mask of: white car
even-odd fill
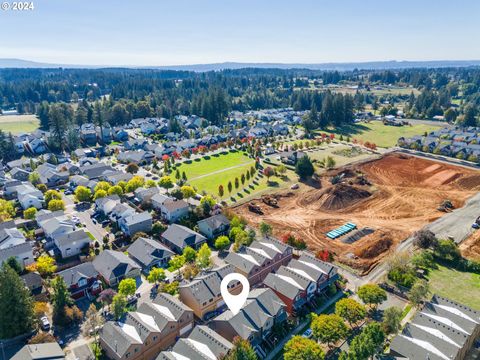
[[[290,186],[292,187],[289,187],[293,190],[295,190],[299,188],[299,185],[296,183]]]
[[[47,316],[44,316],[40,318],[40,323],[41,329],[45,331],[49,331],[51,326]]]

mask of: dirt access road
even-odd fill
[[[380,159],[342,168],[326,174],[322,177],[318,188],[302,185],[298,191],[285,191],[274,194],[278,201],[278,207],[271,207],[258,200],[252,201],[261,207],[263,215],[250,212],[247,203],[235,208],[235,212],[245,217],[251,225],[258,226],[262,220],[273,225],[275,235],[280,236],[289,232],[305,240],[311,250],[327,249],[335,253],[337,260],[366,274],[382,259],[413,233],[431,223],[434,230],[446,232],[453,222],[458,227],[458,216],[463,217],[468,214],[466,222],[470,223],[476,216],[476,207],[478,200],[474,200],[465,212],[453,212],[440,222],[434,222],[446,214],[437,209],[442,201],[449,199],[457,209],[463,207],[468,199],[474,196],[480,189],[480,172],[403,154],[391,153]],[[360,228],[371,228],[373,232],[352,243],[345,243],[341,239],[329,240],[324,234],[347,222],[353,222]],[[332,177],[341,174],[344,178],[335,185],[330,184]],[[464,228],[457,233],[448,233],[454,237],[463,237]]]

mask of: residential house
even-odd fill
[[[161,241],[165,244],[176,253],[181,254],[187,246],[191,247],[197,250],[206,242],[206,238],[202,235],[184,226],[176,224],[170,224],[167,229],[161,236]]]
[[[274,326],[285,323],[287,319],[287,315],[285,309],[285,305],[281,300],[271,289],[265,288],[258,288],[250,291],[244,304],[238,313],[234,315],[230,310],[228,310],[214,318],[211,323],[211,328],[231,342],[237,336],[249,342],[260,357],[264,358],[267,352],[262,348],[262,343],[272,331]]]
[[[70,174],[66,171],[57,171],[57,166],[47,163],[38,166],[35,171],[39,174],[40,182],[44,184],[48,187],[56,187],[67,183],[69,179]]]
[[[103,176],[113,173],[117,172],[116,171],[113,167],[102,162],[99,162],[88,165],[80,166],[80,173],[88,178],[92,180],[97,179]]]
[[[136,278],[140,276],[141,269],[136,262],[123,253],[118,251],[109,250],[105,250],[93,259],[93,264],[98,273],[99,273],[108,285],[113,286],[117,285],[122,280],[125,278]]]
[[[85,262],[57,273],[56,275],[62,277],[66,284],[72,298],[76,300],[84,298],[85,296],[90,297],[97,295],[102,291],[102,286],[99,275],[92,262]]]
[[[142,138],[140,139],[130,139],[126,141],[123,143],[125,150],[142,150],[148,143],[146,139]]]
[[[135,197],[139,203],[150,203],[153,196],[159,194],[160,192],[160,188],[156,186],[152,186],[154,187],[146,188],[139,188],[134,191]]]
[[[24,169],[16,167],[17,168],[13,168],[10,172],[10,174],[12,178],[13,179],[21,181],[27,181],[29,178],[30,172]]]
[[[14,257],[17,261],[22,269],[34,262],[33,247],[33,243],[28,241],[17,245],[10,246],[5,248],[0,248],[0,264],[6,261],[11,257]]]
[[[138,150],[134,151],[129,151],[121,152],[121,153],[117,155],[117,160],[120,162],[125,164],[134,163],[138,165],[145,165],[150,163],[155,159],[155,155],[153,152],[141,150]]]
[[[161,194],[157,194],[152,197],[152,205],[155,210],[159,211],[163,219],[170,223],[175,222],[188,215],[190,209],[189,204],[185,201],[167,197]]]
[[[118,224],[123,232],[128,236],[132,236],[139,232],[151,232],[153,223],[152,216],[149,212],[145,211],[138,213],[137,212],[123,216],[118,220]]]
[[[88,253],[88,249],[90,245],[91,240],[88,233],[82,229],[77,230],[53,236],[53,240],[56,247],[56,249],[62,258],[66,258],[78,255],[83,252]]]
[[[90,123],[85,123],[87,124],[82,124],[80,128],[80,139],[85,145],[90,146],[95,146],[97,142],[97,134],[96,129],[94,124]]]
[[[16,197],[22,208],[26,209],[30,207],[34,207],[38,209],[42,208],[44,204],[44,197],[42,192],[36,188],[29,182],[22,182],[15,180],[11,181],[7,181],[4,186],[4,195],[6,199],[12,199]]]
[[[468,358],[467,354],[480,335],[480,312],[471,308],[435,294],[431,301],[427,302],[411,321],[406,324],[401,333],[395,336],[390,345],[390,355],[396,359],[419,359],[442,360],[462,360]]]
[[[174,256],[173,252],[159,242],[153,239],[140,237],[128,248],[128,255],[140,265],[144,273],[148,274],[153,267],[158,267],[162,268],[168,265],[168,261]]]
[[[225,260],[225,262],[234,266],[236,271],[246,277],[252,286],[262,282],[268,274],[276,272],[282,265],[287,265],[292,258],[293,252],[293,248],[273,238],[264,238],[262,239],[253,241],[251,245],[247,247],[242,247],[236,252],[229,252]]]
[[[198,227],[201,234],[205,236],[209,239],[213,239],[228,233],[230,226],[230,221],[222,214],[217,214],[197,222]]]
[[[2,249],[24,243],[26,240],[25,236],[16,228],[14,223],[8,223],[12,225],[1,229],[0,230],[0,249]]]
[[[299,159],[303,158],[306,154],[306,153],[299,151],[286,151],[278,154],[278,157],[282,163],[284,163],[288,165],[295,165]]]
[[[179,296],[181,301],[192,309],[196,316],[202,320],[210,318],[222,312],[226,307],[225,302],[221,294],[220,287],[222,279],[227,275],[234,272],[234,268],[230,265],[225,265],[207,271],[196,277],[191,281],[187,283],[182,283],[179,287]],[[228,286],[229,292],[235,295],[240,293],[242,285],[238,282],[231,282]]]
[[[107,144],[111,142],[113,137],[113,131],[110,125],[106,124],[101,128],[98,126],[95,128],[98,141],[101,144]]]
[[[204,325],[196,325],[187,338],[180,338],[170,351],[165,351],[160,353],[156,360],[203,359],[215,360],[227,355],[233,347],[232,343],[211,329]]]
[[[39,296],[43,294],[45,290],[43,284],[43,280],[39,273],[35,272],[27,272],[26,274],[22,275],[21,276],[22,281],[26,284],[25,285],[29,290],[31,295],[35,297]]]
[[[146,301],[140,304],[136,311],[126,313],[118,322],[110,321],[105,324],[100,331],[100,343],[108,358],[116,360],[154,360],[160,352],[173,345],[178,337],[186,335],[193,327],[193,311],[176,298],[166,293],[161,293],[151,302]]]
[[[65,354],[62,349],[56,341],[51,343],[45,343],[26,345],[21,348],[10,360],[65,360]]]
[[[48,150],[47,142],[46,141],[46,137],[36,137],[32,135],[28,136],[24,143],[24,148],[28,151],[33,155],[38,155],[46,153]]]
[[[44,234],[47,239],[53,241],[53,239],[65,234],[72,232],[76,230],[76,225],[62,210],[53,212],[46,210],[42,211],[37,213],[36,218],[37,223],[42,230]]]

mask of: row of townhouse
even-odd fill
[[[109,359],[124,360],[128,359],[133,360],[139,359],[146,360],[154,360],[160,352],[174,344],[177,338],[191,331],[194,323],[193,311],[176,298],[162,292],[152,302],[146,301],[140,304],[135,311],[127,312],[119,321],[108,321],[99,332],[101,346]]]
[[[480,335],[480,312],[441,296],[435,294],[430,301],[425,303],[421,310],[417,312],[414,318],[406,324],[401,333],[395,336],[390,345],[390,355],[395,359],[419,359],[442,360],[461,360],[469,358],[468,354]]]
[[[286,305],[288,313],[295,315],[299,311],[308,303],[315,299],[314,297],[321,294],[327,290],[330,285],[335,283],[339,277],[337,269],[332,265],[318,259],[312,254],[304,251],[298,259],[292,259],[287,266],[283,265],[274,273],[269,273],[263,281],[264,285],[272,289]]]

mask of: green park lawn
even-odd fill
[[[459,271],[455,269],[449,268],[439,265],[438,269],[434,270],[431,270],[428,276],[429,280],[430,290],[431,294],[437,294],[448,298],[471,307],[476,310],[480,310],[480,275],[472,273]]]
[[[354,139],[363,140],[361,141],[374,143],[379,147],[388,148],[396,145],[399,137],[410,137],[416,135],[422,135],[426,132],[433,131],[439,127],[435,125],[417,124],[410,126],[403,126],[399,127],[393,126],[388,126],[379,121],[374,121],[369,123],[363,123],[355,124],[330,131],[338,136],[342,135]]]
[[[192,160],[188,163],[184,163],[177,165],[177,169],[181,172],[185,172],[189,183],[200,191],[204,191],[214,195],[218,195],[218,187],[221,183],[224,187],[225,193],[228,194],[227,185],[230,180],[234,184],[235,177],[239,177],[243,174],[254,165],[254,159],[250,158],[242,152],[227,152],[229,153],[208,156],[197,160]]]
[[[39,126],[39,121],[35,115],[9,115],[7,116],[0,116],[0,130],[1,130],[7,133],[11,133],[15,135],[17,134],[31,132],[36,130]]]

